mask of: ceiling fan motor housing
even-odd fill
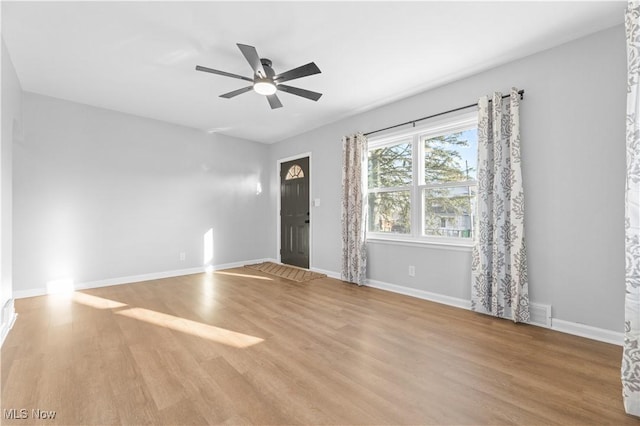
[[[265,78],[268,79],[272,80],[275,74],[275,73],[272,67],[272,61],[268,59],[264,58],[261,58],[260,60],[264,70],[266,74]]]

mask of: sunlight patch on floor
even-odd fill
[[[257,275],[236,273],[223,271],[216,271],[216,274],[219,274],[232,276],[249,278],[256,279],[272,281],[274,280],[271,278],[266,277]]]
[[[257,337],[244,334],[186,319],[142,308],[133,308],[121,310],[114,313],[149,323],[210,340],[219,343],[238,348],[245,348],[265,341]]]
[[[110,309],[121,308],[129,305],[123,303],[80,292],[74,292],[72,297],[73,301],[78,303],[98,309]]]
[[[131,307],[124,303],[80,292],[74,292],[68,299],[83,305],[98,309],[115,309],[114,313],[123,316],[166,328],[237,348],[245,348],[265,341],[261,338],[245,334],[167,314],[143,308]]]

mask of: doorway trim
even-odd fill
[[[277,189],[276,194],[277,201],[275,214],[276,218],[276,258],[279,263],[281,263],[281,219],[280,215],[281,205],[280,175],[281,165],[282,163],[307,157],[309,158],[309,205],[308,207],[310,224],[309,229],[309,269],[312,270],[313,260],[313,232],[314,216],[312,208],[313,202],[312,194],[313,182],[312,152],[305,152],[277,160],[276,167],[276,185]]]

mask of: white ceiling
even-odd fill
[[[211,2],[2,2],[2,33],[22,86],[23,90],[266,143],[275,142],[337,120],[622,23],[625,2]],[[261,56],[271,59],[276,73],[314,61],[323,73],[286,83],[325,94],[317,103],[282,92],[278,93],[284,107],[273,111],[263,97],[251,91],[229,100],[218,95],[246,86],[244,81],[195,71],[196,64],[250,77],[253,73],[235,43],[254,45]]]

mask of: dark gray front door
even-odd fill
[[[280,177],[281,181],[281,262],[304,268],[309,268],[309,228],[310,224],[309,205],[309,157],[303,158],[281,163]]]

